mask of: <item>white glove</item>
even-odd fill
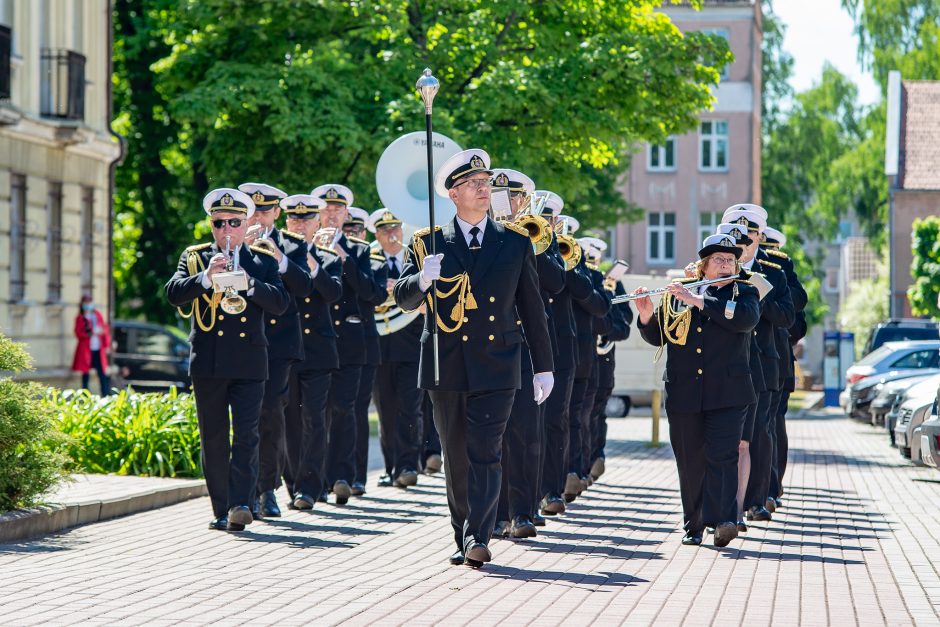
[[[441,275],[441,266],[443,254],[437,254],[435,255],[428,255],[424,258],[423,265],[419,278],[419,283],[423,291],[427,290],[433,281],[439,279]]]
[[[544,372],[533,375],[534,399],[537,404],[543,403],[549,396],[552,391],[554,384],[553,372]]]

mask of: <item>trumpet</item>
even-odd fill
[[[226,286],[223,292],[224,295],[220,303],[220,307],[224,312],[233,315],[243,313],[247,306],[246,300],[231,286]],[[226,272],[234,272],[234,257],[231,253],[231,236],[227,234],[226,239],[225,255],[227,260]]]
[[[580,261],[582,256],[582,249],[575,239],[568,235],[558,234],[556,237],[559,247],[559,251],[564,262],[566,271],[570,271],[576,267]]]
[[[325,227],[318,230],[313,236],[312,243],[315,245],[323,248],[332,249],[342,235],[342,231],[334,227]]]
[[[611,304],[618,304],[635,300],[646,297],[662,294],[668,292],[668,286],[646,292],[635,294],[628,294],[616,296],[611,300]],[[727,281],[739,278],[739,275],[729,275],[727,276],[719,277],[712,279],[705,279],[689,283],[683,283],[673,282],[689,289]]]

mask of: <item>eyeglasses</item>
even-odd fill
[[[490,179],[474,179],[472,180],[466,181],[453,186],[451,188],[456,188],[466,184],[470,189],[477,190],[490,186]]]
[[[212,220],[212,226],[216,229],[222,229],[226,223],[233,228],[237,228],[241,226],[243,219],[239,218],[231,218],[227,219],[220,219]]]
[[[727,266],[733,266],[736,261],[735,257],[726,258],[728,257],[712,257],[711,259],[716,265]]]

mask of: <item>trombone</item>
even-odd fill
[[[555,230],[560,228],[561,232],[556,234],[556,238],[559,248],[559,252],[565,264],[565,270],[569,271],[575,268],[579,263],[583,254],[581,247],[575,239],[568,234],[568,223],[565,219],[560,225],[556,223]]]
[[[541,216],[542,209],[548,198],[547,195],[529,194],[527,198],[527,202],[513,222],[526,230],[532,243],[536,255],[542,254],[550,247],[553,237],[553,229],[547,220]]]

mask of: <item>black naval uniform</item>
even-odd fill
[[[386,332],[380,335],[381,361],[376,373],[373,394],[379,418],[380,432],[380,444],[385,462],[386,474],[394,481],[403,471],[417,471],[421,446],[422,422],[422,407],[425,394],[418,386],[418,364],[420,356],[420,338],[424,327],[423,316],[418,315],[403,328],[394,332]],[[404,263],[400,267],[397,258],[393,267],[389,267],[388,256],[385,265],[388,270],[388,278],[396,280],[400,278]],[[411,258],[411,251],[405,247],[403,258],[407,264]],[[383,324],[380,317],[378,324]]]
[[[299,314],[296,299],[305,297],[311,293],[314,284],[307,261],[307,245],[303,237],[289,231],[280,231],[275,227],[270,234],[270,240],[287,258],[286,271],[280,276],[291,297],[287,311],[278,316],[272,315],[266,317],[265,330],[268,341],[268,378],[266,382],[259,429],[260,439],[258,493],[261,497],[260,513],[267,516],[280,516],[273,492],[279,485],[284,436],[285,406],[287,402],[290,372],[293,364],[304,360],[304,352]]]
[[[591,278],[577,266],[565,273],[565,287],[549,300],[555,320],[556,341],[553,352],[556,367],[555,376],[555,387],[546,404],[545,423],[545,439],[542,484],[541,493],[545,498],[542,504],[542,513],[547,514],[557,513],[544,509],[549,499],[561,499],[567,472],[567,456],[569,445],[569,417],[575,371],[579,362],[577,331],[573,302],[596,302],[600,297],[595,291]]]
[[[780,373],[780,348],[775,327],[790,328],[794,319],[794,308],[785,276],[781,270],[769,261],[766,254],[758,249],[751,271],[763,273],[774,288],[761,302],[761,318],[754,331],[761,356],[761,362],[764,385],[768,390],[758,396],[753,437],[750,443],[751,468],[743,506],[745,510],[764,507],[769,491],[771,462],[773,455],[773,443],[770,432],[772,416],[779,402],[782,379]]]
[[[685,529],[690,535],[701,534],[705,527],[736,521],[736,509],[738,448],[747,405],[753,402],[755,397],[750,376],[749,359],[750,336],[760,317],[757,289],[739,282],[733,319],[725,318],[726,303],[733,297],[734,285],[709,286],[704,293],[705,308],[690,307],[691,321],[686,343],[680,346],[664,339],[661,305],[656,307],[653,317],[644,325],[638,316],[637,326],[644,340],[654,346],[666,346],[667,361],[663,378],[665,383],[665,405],[679,477]]]
[[[302,495],[306,498],[316,499],[327,486],[325,471],[327,448],[327,404],[332,372],[339,367],[336,339],[337,335],[332,321],[330,304],[338,300],[342,293],[342,264],[339,257],[331,250],[314,247],[310,253],[317,260],[319,267],[313,278],[314,288],[311,294],[295,299],[300,316],[305,360],[294,364],[291,370],[289,402],[285,411],[286,463],[283,472],[290,496]]]
[[[281,314],[287,309],[290,299],[278,273],[277,262],[268,252],[245,246],[238,247],[238,267],[251,278],[250,295],[241,293],[247,302],[246,310],[240,314],[230,315],[217,308],[215,323],[205,332],[194,318],[200,314],[204,325],[211,324],[212,289],[202,286],[203,270],[209,266],[210,259],[221,251],[216,243],[192,246],[181,254],[177,270],[164,288],[170,304],[181,308],[199,300],[198,310],[194,310],[190,335],[191,349],[190,371],[200,431],[203,468],[215,518],[224,518],[232,506],[249,506],[253,499],[258,475],[259,422],[265,381],[268,376],[267,342],[263,320],[268,316]],[[195,272],[190,272],[189,261],[191,254],[197,266]]]
[[[502,438],[516,392],[521,386],[522,330],[529,341],[534,371],[541,373],[552,371],[551,345],[538,284],[535,258],[529,238],[487,218],[479,250],[471,251],[456,218],[431,234],[421,236],[427,250],[431,251],[430,236],[436,237],[436,250],[442,254],[441,278],[454,277],[468,271],[476,309],[465,309],[461,328],[452,333],[439,332],[440,383],[435,385],[431,334],[436,312],[429,312],[421,338],[420,387],[430,390],[436,424],[442,440],[449,509],[458,551],[466,552],[477,544],[487,545],[494,529],[501,477],[500,463]],[[405,309],[416,309],[424,300],[418,265],[409,262],[394,289],[396,302]],[[441,318],[447,321],[457,298],[439,299]]]
[[[363,314],[363,328],[366,350],[366,358],[361,370],[355,410],[356,430],[355,482],[364,490],[366,480],[368,461],[369,431],[368,410],[372,401],[374,380],[381,358],[380,339],[377,330],[374,309],[386,301],[388,296],[387,288],[388,268],[385,262],[385,257],[380,253],[372,252],[370,264],[373,275],[373,281],[376,287],[371,298],[360,298],[359,306]]]
[[[340,300],[334,303],[332,313],[334,328],[338,331],[337,346],[339,357],[339,368],[333,372],[328,403],[328,434],[329,447],[326,473],[329,485],[333,486],[338,480],[351,484],[355,475],[356,431],[355,409],[362,366],[367,358],[366,339],[363,319],[374,315],[372,309],[362,310],[360,303],[374,298],[377,290],[372,272],[369,247],[360,241],[341,235],[337,244],[349,255],[342,264],[343,292]]]

